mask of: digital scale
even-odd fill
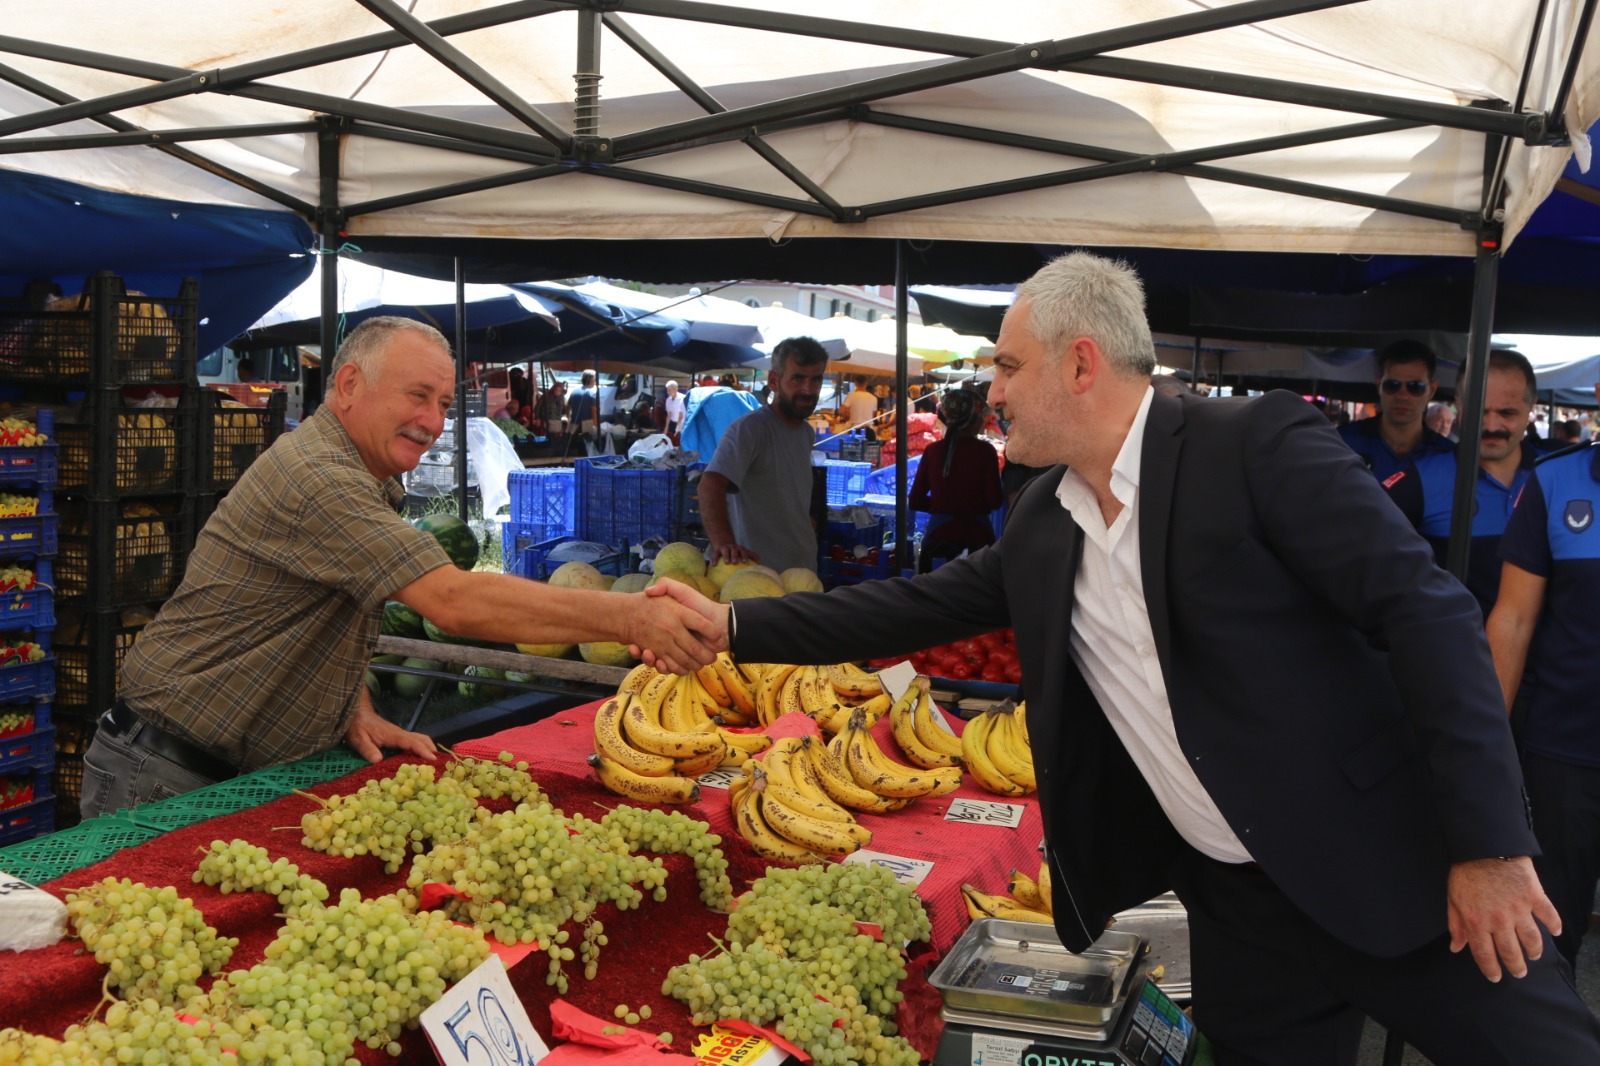
[[[1052,926],[987,918],[974,921],[927,979],[944,997],[944,1031],[934,1058],[934,1066],[1190,1066],[1196,1053],[1197,1030],[1172,997],[1188,995],[1187,924],[1181,905],[1174,910],[1154,901],[1155,910],[1141,915],[1142,908],[1127,912],[1081,955],[1065,951]]]

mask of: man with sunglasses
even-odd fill
[[[1377,379],[1380,413],[1375,417],[1353,422],[1339,429],[1340,435],[1372,471],[1379,481],[1383,481],[1425,455],[1453,451],[1452,443],[1425,425],[1424,415],[1437,389],[1435,353],[1426,345],[1412,340],[1399,340],[1379,351],[1379,374]]]
[[[1490,353],[1479,448],[1479,474],[1476,482],[1466,586],[1474,594],[1486,619],[1494,605],[1501,580],[1500,541],[1522,488],[1531,473],[1538,452],[1528,435],[1529,417],[1536,398],[1536,381],[1533,369],[1523,354],[1498,348]],[[1390,496],[1434,549],[1436,558],[1443,567],[1450,534],[1457,466],[1455,451],[1426,454],[1382,481]]]

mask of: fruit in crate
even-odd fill
[[[0,645],[0,668],[16,666],[40,661],[47,657],[47,651],[37,643],[25,641],[19,643]]]
[[[414,521],[415,527],[434,536],[454,564],[461,569],[471,571],[479,559],[479,544],[469,525],[456,516],[440,512],[423,516]]]
[[[765,571],[751,567],[733,575],[718,589],[718,601],[725,604],[739,599],[778,596],[784,595],[785,590],[781,580],[769,570]]]
[[[612,585],[610,591],[621,593],[637,593],[652,585],[656,579],[651,575],[640,573],[630,573],[618,577]]]
[[[606,587],[603,573],[590,564],[579,561],[570,561],[564,563],[551,573],[548,584],[557,587],[604,591]]]
[[[636,662],[629,650],[628,645],[615,642],[585,642],[578,645],[579,654],[584,661],[592,664],[610,666],[627,666]]]
[[[666,545],[659,550],[654,559],[654,573],[658,575],[671,575],[680,579],[706,576],[707,568],[702,549],[690,543],[684,542],[674,542]]]
[[[8,518],[15,517],[29,517],[37,515],[39,510],[39,500],[37,496],[17,493],[0,493],[0,517]]]
[[[0,736],[5,736],[30,732],[33,730],[35,718],[32,712],[21,712],[10,711],[0,714]]]
[[[39,432],[35,422],[16,417],[7,417],[0,420],[0,446],[16,447],[20,446],[25,447],[40,446],[48,443],[48,437]]]
[[[458,683],[458,690],[464,698],[476,700],[491,700],[498,699],[510,694],[513,691],[502,686],[483,683],[486,681],[505,680],[505,672],[494,668],[471,665],[466,668],[465,676],[473,680],[464,680]]]
[[[918,673],[957,680],[978,680],[997,683],[1018,684],[1022,679],[1013,630],[1008,628],[914,653],[910,655],[870,660],[868,665],[878,668],[909,660]]]
[[[780,576],[780,581],[786,594],[796,592],[820,592],[824,591],[822,583],[815,571],[804,567],[795,567],[784,571]]]
[[[31,590],[36,582],[35,572],[30,568],[9,564],[0,569],[0,592],[17,590],[24,591]]]

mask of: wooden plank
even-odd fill
[[[629,668],[591,664],[580,660],[560,659],[527,655],[519,652],[473,647],[384,635],[379,638],[377,650],[380,654],[390,654],[535,674],[541,676],[616,687],[623,681]]]

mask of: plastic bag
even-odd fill
[[[509,505],[510,497],[508,486],[511,471],[524,469],[522,461],[504,432],[487,417],[469,417],[467,422],[468,459],[471,476],[475,478],[482,494],[483,514],[489,516],[497,514],[500,508]]]
[[[646,461],[653,461],[664,457],[675,448],[667,434],[656,433],[645,437],[631,445],[628,450],[627,457],[631,460],[641,458]]]

